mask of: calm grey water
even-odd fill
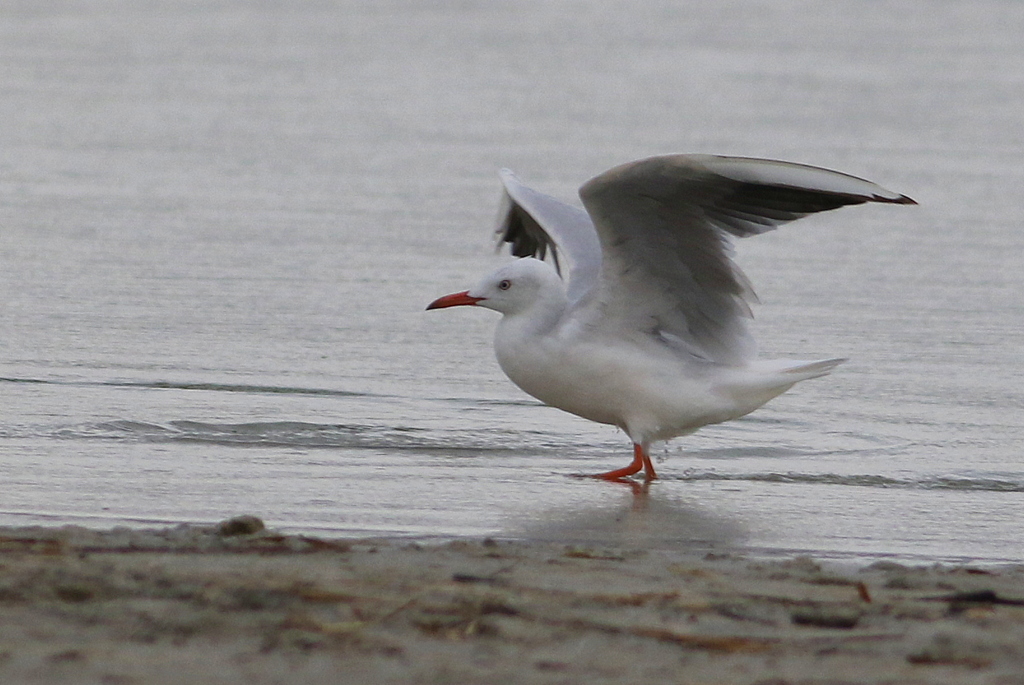
[[[850,558],[1024,560],[1024,340],[1022,194],[1024,183],[1024,4],[1011,0],[814,3],[534,2],[182,2],[152,0],[45,3],[3,1],[0,14],[0,523],[120,525],[210,521],[250,512],[285,530],[351,535],[496,536]],[[805,220],[739,245],[739,259],[758,289],[757,330],[764,356],[851,357],[832,377],[805,383],[744,420],[709,428],[658,451],[660,480],[647,490],[568,477],[624,465],[631,457],[625,435],[539,405],[505,380],[491,355],[492,312],[422,310],[433,297],[468,286],[497,262],[489,238],[499,196],[496,169],[508,165],[537,187],[569,199],[580,182],[614,164],[667,151],[779,157],[859,174],[919,200],[921,207],[856,207]]]

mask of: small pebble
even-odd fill
[[[844,629],[850,629],[856,626],[861,617],[861,612],[854,607],[838,606],[822,606],[811,606],[796,608],[791,614],[791,619],[794,624],[821,628]]]
[[[255,516],[249,515],[242,515],[223,521],[217,525],[217,533],[223,537],[227,537],[245,535],[250,535],[265,530],[265,525],[261,519]]]

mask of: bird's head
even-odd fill
[[[466,305],[482,306],[509,315],[526,311],[541,301],[564,304],[566,295],[564,284],[553,267],[547,263],[533,258],[522,258],[505,265],[484,278],[474,287],[469,290],[444,296],[427,305],[427,310]]]

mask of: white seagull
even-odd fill
[[[436,299],[426,309],[475,304],[504,314],[495,331],[495,352],[502,370],[522,390],[547,404],[585,418],[621,428],[634,443],[631,465],[594,476],[614,481],[643,471],[648,481],[657,477],[649,456],[650,444],[693,432],[701,427],[744,416],[803,380],[826,375],[845,359],[808,360],[759,360],[747,324],[756,297],[747,278],[731,258],[731,238],[759,234],[809,214],[867,202],[916,204],[912,199],[856,177],[816,167],[771,160],[693,154],[659,156],[620,165],[586,182],[579,192],[585,211],[527,187],[509,169],[499,172],[505,191],[497,235],[518,259],[498,269],[471,289]]]

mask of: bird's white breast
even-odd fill
[[[500,325],[496,335],[495,348],[500,366],[509,378],[525,392],[550,405],[593,421],[619,426],[637,441],[665,439],[693,431],[700,426],[736,417],[738,408],[731,398],[716,387],[713,376],[702,372],[699,364],[688,363],[668,350],[658,350],[657,343],[581,335],[571,330],[556,330],[541,334],[517,326],[511,320],[509,325]]]

